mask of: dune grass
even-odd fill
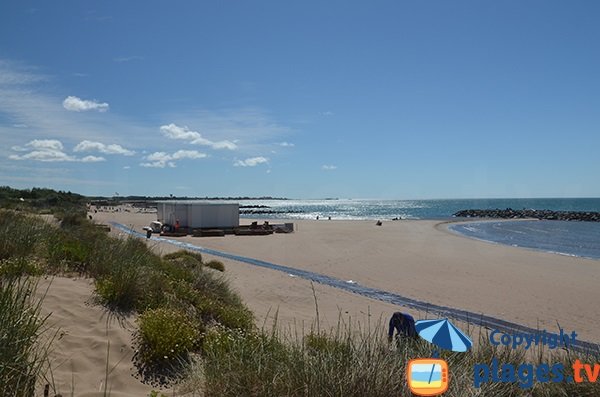
[[[532,388],[521,388],[520,380],[510,383],[490,382],[475,388],[473,381],[475,364],[491,364],[494,358],[503,364],[512,364],[517,368],[522,364],[563,363],[567,376],[576,356],[589,363],[600,362],[600,354],[578,355],[564,350],[554,353],[541,349],[535,357],[527,357],[524,351],[495,346],[489,343],[486,330],[471,330],[479,340],[473,350],[467,353],[439,352],[425,340],[405,338],[394,344],[388,344],[386,333],[380,322],[375,326],[346,323],[339,321],[336,329],[326,332],[314,330],[305,335],[297,331],[280,332],[277,328],[249,333],[243,333],[217,328],[210,329],[205,336],[202,356],[190,370],[183,391],[200,396],[331,396],[358,397],[411,396],[406,380],[406,365],[411,359],[435,357],[436,352],[448,362],[450,370],[450,386],[444,397],[497,396],[600,396],[600,383],[534,383]]]
[[[221,271],[221,272],[225,271],[225,269],[224,265],[221,261],[215,260],[211,260],[205,264],[206,266],[215,270]]]
[[[35,251],[39,246],[39,241],[49,231],[49,226],[39,218],[12,211],[1,210],[0,215],[0,260],[3,260],[16,257],[27,257],[35,255]]]
[[[38,283],[28,278],[4,277],[0,281],[0,396],[34,396],[36,387],[46,373],[47,356],[49,344],[49,340],[42,340],[45,329],[46,318],[39,315],[42,300],[32,297]]]

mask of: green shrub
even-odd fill
[[[161,261],[158,267],[161,272],[167,277],[173,280],[183,280],[191,283],[194,279],[193,269],[198,265],[196,263],[190,264],[189,261],[184,262],[178,259],[179,260],[165,260]],[[190,257],[194,263],[196,261],[195,259]]]
[[[212,260],[205,264],[205,266],[222,272],[224,272],[225,268],[224,264],[220,261],[216,260]]]
[[[174,295],[178,300],[185,304],[197,307],[202,298],[200,292],[193,288],[192,284],[183,280],[176,280],[171,283],[171,287]]]
[[[197,265],[202,265],[202,257],[201,253],[184,250],[180,250],[175,252],[164,255],[162,259],[168,260],[172,260],[183,259],[188,260],[193,259],[193,263]]]
[[[82,209],[78,210],[74,210],[66,212],[56,212],[55,217],[60,220],[60,224],[62,228],[66,228],[76,226],[81,226],[85,224],[85,223],[89,223],[86,217],[86,212]]]
[[[294,395],[287,392],[294,386],[284,375],[289,368],[289,364],[295,351],[275,337],[258,333],[248,333],[220,328],[215,328],[206,333],[203,345],[203,379],[196,385],[190,387],[195,391],[202,390],[206,396],[239,396],[243,395],[262,396],[285,396]],[[194,379],[197,374],[191,374],[187,379]]]
[[[139,348],[139,355],[143,363],[151,364],[158,362],[173,362],[184,357],[191,351],[198,347],[200,342],[201,328],[200,324],[191,320],[184,312],[178,310],[162,308],[148,310],[141,315],[138,320],[139,326],[139,331],[137,341]]]
[[[17,208],[24,211],[30,211],[40,213],[46,213],[57,212],[70,213],[74,211],[85,211],[84,205],[86,201],[83,196],[69,192],[57,191],[44,188],[37,188],[21,190],[11,188],[3,185],[0,189],[0,206],[4,208]]]
[[[221,275],[210,273],[212,272],[198,271],[195,274],[195,278],[192,284],[194,289],[198,290],[203,295],[213,300],[222,302],[224,304],[234,306],[241,306],[242,302],[238,294],[232,291],[226,278]]]
[[[96,278],[96,290],[101,302],[112,308],[126,311],[133,310],[141,310],[159,305],[162,299],[160,295],[168,290],[168,280],[160,270],[162,263],[161,258],[150,251],[144,243],[132,238],[121,240],[106,236],[97,241],[95,254],[89,265],[89,273]]]
[[[225,327],[231,329],[237,329],[245,331],[251,331],[254,327],[254,317],[251,311],[242,305],[231,305],[219,304],[215,306],[212,314],[215,320]]]
[[[200,270],[194,272],[195,279],[193,283],[188,286],[178,285],[175,290],[177,295],[194,306],[197,311],[204,322],[216,322],[227,328],[234,329],[240,329],[246,331],[252,330],[254,326],[254,317],[252,313],[242,302],[239,296],[230,289],[228,281],[220,275],[216,276],[215,274]]]
[[[38,276],[44,274],[44,268],[38,261],[33,258],[18,257],[14,257],[8,259],[0,260],[0,277],[20,277],[24,275],[33,275]]]
[[[138,307],[141,297],[144,292],[142,285],[141,273],[138,269],[131,267],[132,268],[120,269],[112,274],[96,279],[96,291],[102,303],[113,309],[125,311],[129,311]]]
[[[82,241],[75,238],[70,234],[61,231],[57,231],[47,239],[47,252],[46,254],[50,268],[60,272],[71,271],[76,271],[80,273],[84,273],[91,258],[94,255],[91,246],[88,242]]]
[[[306,351],[311,354],[330,354],[335,353],[347,355],[353,354],[351,350],[350,351],[351,344],[345,341],[334,338],[329,335],[322,333],[311,333],[305,336],[304,341]]]
[[[29,256],[35,253],[40,245],[51,231],[50,226],[40,219],[12,211],[0,210],[0,259],[6,259],[15,256],[20,256],[24,257]]]

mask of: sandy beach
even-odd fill
[[[557,323],[566,330],[577,332],[581,340],[600,341],[600,320],[596,303],[600,300],[598,261],[529,250],[474,240],[449,232],[443,222],[427,220],[388,222],[377,228],[372,221],[295,221],[296,232],[290,234],[246,237],[236,236],[194,238],[189,236],[178,239],[200,246],[328,275],[344,280],[352,280],[362,285],[396,293],[414,299],[488,315],[534,328],[557,331]],[[310,283],[273,270],[259,268],[246,264],[224,260],[232,284],[261,321],[267,314],[279,310],[279,321],[312,321],[316,311]],[[329,323],[336,322],[340,313],[358,318],[369,310],[374,317],[389,316],[391,312],[402,308],[325,286],[315,284],[321,316]],[[140,232],[156,215],[125,212],[94,214],[97,222],[115,221],[133,227]],[[176,248],[167,244],[149,242],[165,253]],[[426,313],[412,313],[418,318]]]
[[[576,331],[579,339],[600,342],[600,320],[596,303],[600,300],[598,261],[546,253],[472,240],[452,233],[443,222],[429,220],[386,222],[380,228],[371,221],[324,221],[294,221],[295,233],[264,236],[184,237],[176,239],[204,247],[327,275],[430,303],[472,311],[535,328],[556,332],[558,323],[567,332]],[[63,394],[75,387],[76,395],[102,395],[108,344],[110,340],[109,363],[111,370],[108,380],[113,395],[133,395],[147,395],[153,388],[134,378],[132,338],[136,317],[116,318],[92,302],[93,284],[89,279],[54,278],[44,303],[44,313],[51,314],[50,323],[54,329],[60,329],[52,360],[58,365],[54,370],[55,381]],[[321,329],[331,329],[340,321],[362,327],[373,326],[381,320],[384,327],[393,311],[408,311],[418,320],[428,314],[315,283],[278,271],[202,254],[207,259],[218,259],[226,264],[225,275],[250,309],[255,313],[257,326],[270,329],[276,317],[279,329],[304,333],[316,325],[316,295]],[[118,222],[139,231],[155,218],[156,214],[121,211],[93,213],[94,221],[98,223]],[[146,240],[156,251],[164,254],[179,249],[172,244]],[[125,235],[114,228],[111,233]]]

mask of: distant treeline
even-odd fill
[[[152,201],[184,200],[228,200],[232,201],[249,200],[289,200],[288,198],[284,198],[268,196],[254,197],[245,196],[227,197],[211,197],[207,196],[203,197],[173,196],[115,196],[111,197],[97,196],[92,196],[87,199],[93,201],[101,201],[117,203],[119,202]]]
[[[16,189],[6,186],[0,186],[0,207],[10,209],[40,211],[55,212],[78,211],[84,211],[87,199],[83,196],[72,192],[58,191],[46,188]]]
[[[231,201],[252,200],[288,200],[288,198],[275,197],[269,196],[253,197],[247,196],[225,197],[201,197],[175,196],[171,195],[167,196],[114,196],[110,197],[106,196],[84,196],[80,194],[70,192],[58,191],[47,188],[15,189],[8,186],[0,186],[0,207],[4,208],[38,210],[48,210],[73,208],[74,207],[84,208],[85,203],[91,203],[96,205],[115,206],[126,202],[133,203],[140,203],[153,204],[157,201],[180,200],[227,200]],[[254,206],[251,208],[269,208],[266,206]]]

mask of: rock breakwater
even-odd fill
[[[568,221],[579,221],[600,222],[600,212],[563,211],[542,210],[528,209],[516,210],[509,208],[505,209],[470,209],[458,211],[453,215],[454,217],[481,218],[521,219],[559,220]]]

